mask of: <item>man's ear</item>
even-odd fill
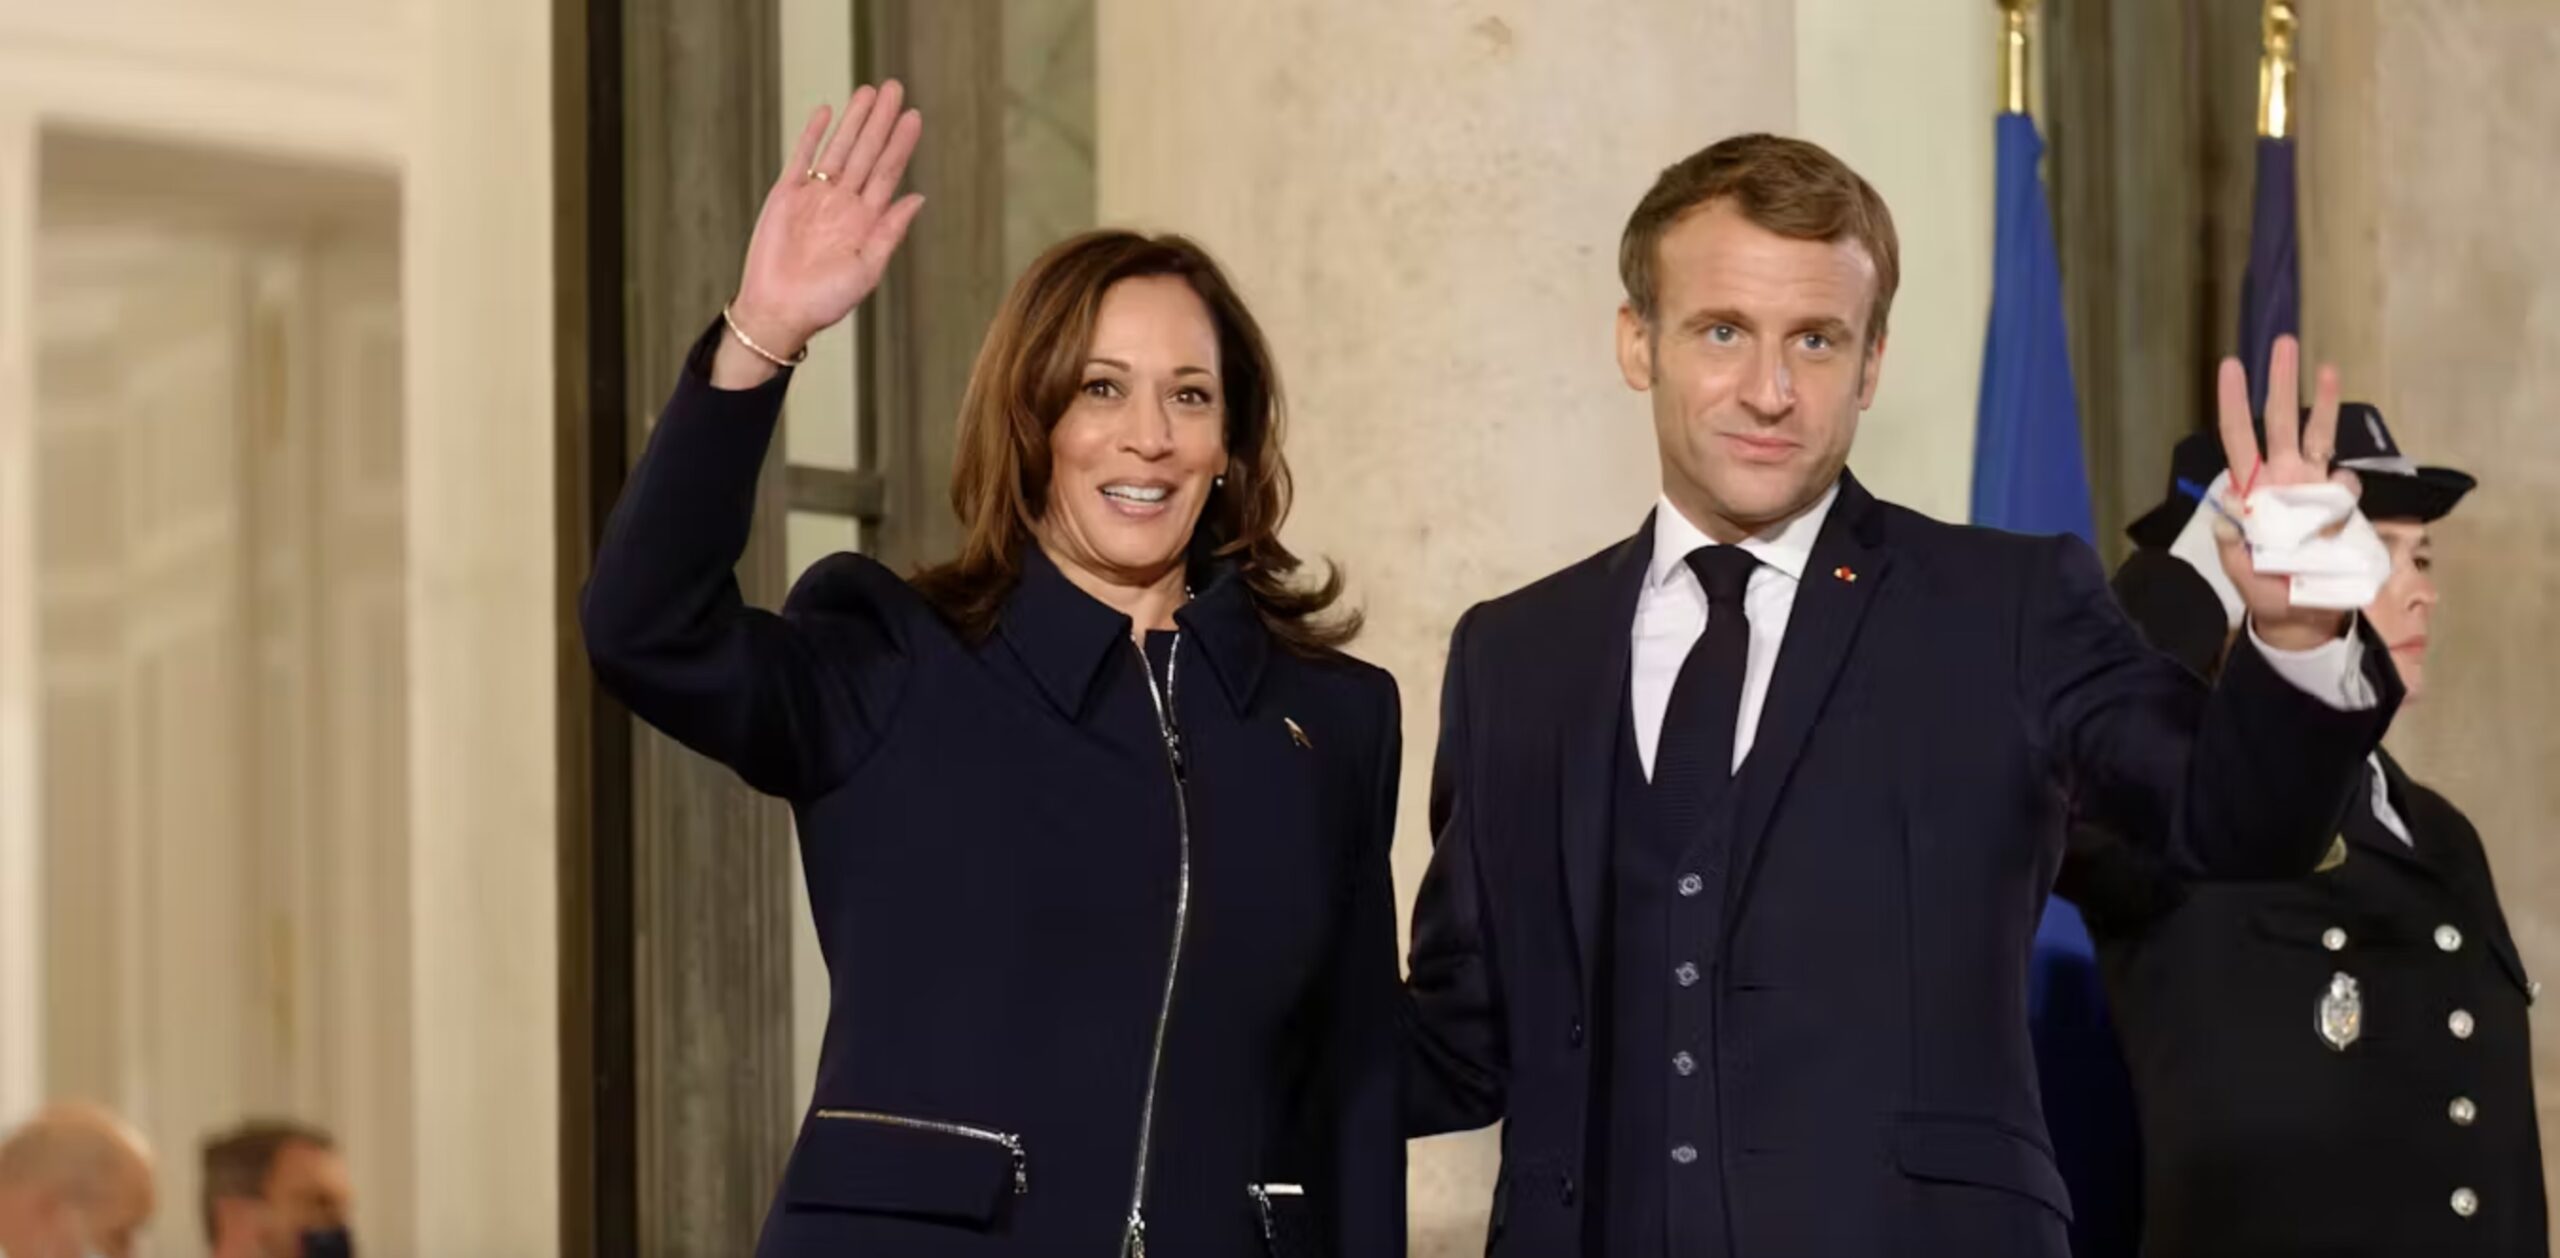
[[[1616,325],[1616,352],[1623,379],[1630,388],[1640,392],[1648,391],[1655,379],[1656,339],[1652,322],[1635,311],[1631,304],[1622,304],[1618,311]]]

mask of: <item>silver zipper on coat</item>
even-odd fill
[[[1010,1155],[1015,1196],[1028,1195],[1027,1152],[1022,1139],[1018,1135],[970,1125],[944,1122],[871,1111],[836,1109],[818,1109],[814,1115],[820,1119],[857,1122],[930,1132],[981,1141],[1003,1147]]]
[[[1157,1086],[1187,926],[1190,890],[1190,845],[1186,777],[1187,766],[1173,707],[1177,691],[1180,638],[1178,632],[1168,652],[1168,668],[1160,688],[1142,646],[1138,647],[1142,671],[1146,677],[1175,790],[1178,843],[1178,884],[1172,938],[1159,1014],[1156,1024],[1144,1097],[1132,1194],[1122,1253],[1125,1258],[1143,1258],[1146,1252],[1144,1211]]]
[[[1272,1199],[1276,1197],[1304,1197],[1304,1190],[1301,1185],[1282,1183],[1250,1184],[1247,1191],[1256,1208],[1267,1248],[1274,1254],[1278,1253],[1280,1241],[1276,1214]]]

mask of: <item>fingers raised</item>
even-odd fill
[[[896,192],[916,148],[921,130],[921,118],[917,111],[907,110],[897,121],[877,162],[872,168],[867,182],[862,185],[860,194],[865,204],[876,212],[889,205]]]
[[[806,178],[809,170],[813,168],[831,116],[831,110],[822,104],[813,111],[794,147],[791,158],[780,177],[780,183],[796,183]]]
[[[846,104],[834,132],[810,169],[827,173],[832,178],[840,178],[844,172],[857,135],[875,112],[880,92],[868,84],[857,88]]]
[[[2227,467],[2236,482],[2246,483],[2260,459],[2259,443],[2251,425],[2246,372],[2237,358],[2227,357],[2221,361],[2217,383],[2218,427]]]
[[[863,247],[863,252],[883,265],[899,244],[925,200],[921,194],[910,194],[896,201],[875,223]]]
[[[2333,365],[2323,364],[2317,371],[2313,405],[2304,429],[2303,448],[2306,456],[2325,464],[2334,458],[2337,449],[2336,432],[2340,408],[2338,375]]]
[[[2269,462],[2288,462],[2300,456],[2299,343],[2293,336],[2281,336],[2274,341],[2267,370],[2266,404],[2264,413],[2265,449]]]
[[[901,108],[904,97],[903,85],[894,79],[883,85],[862,122],[843,163],[833,169],[838,177],[852,187],[861,187],[867,184],[895,126],[902,121]],[[843,131],[852,129],[849,120],[846,128],[840,128],[838,138],[842,139]]]

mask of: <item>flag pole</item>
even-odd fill
[[[2002,98],[2004,112],[2023,114],[2031,113],[2029,88],[2031,23],[2037,0],[1996,0],[2004,15],[2002,39]]]
[[[2295,75],[2295,45],[2298,26],[2294,0],[2264,0],[2262,15],[2262,52],[2259,68],[2258,135],[2274,139],[2288,139],[2293,127],[2292,98]]]

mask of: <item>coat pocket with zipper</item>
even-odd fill
[[[1030,1189],[1028,1153],[1020,1136],[988,1127],[868,1110],[830,1108],[813,1111],[790,1158],[783,1183],[785,1203],[797,1209],[893,1214],[985,1228],[1000,1221],[1012,1201]]]
[[[1303,1186],[1290,1183],[1256,1183],[1247,1187],[1247,1194],[1256,1214],[1257,1225],[1270,1258],[1325,1258],[1332,1252]]]

